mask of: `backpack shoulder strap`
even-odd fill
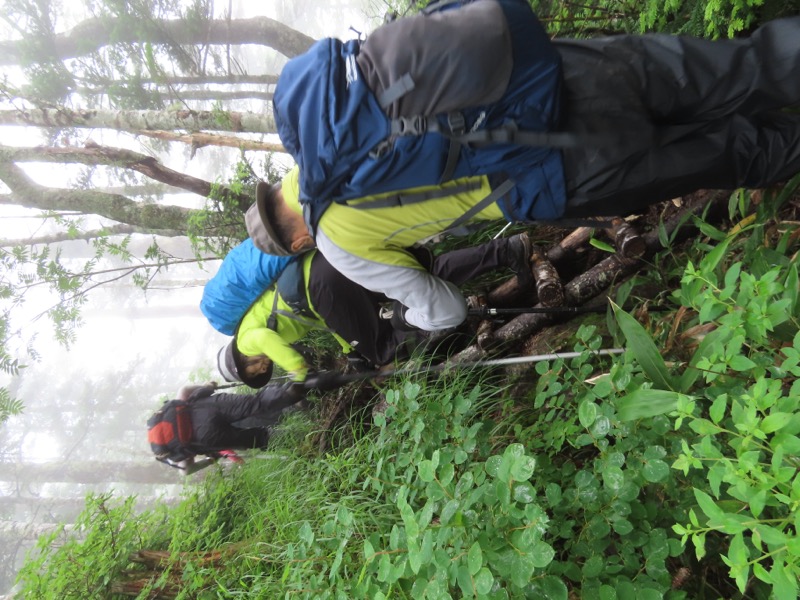
[[[289,264],[283,271],[277,280],[276,287],[277,292],[281,297],[290,307],[294,313],[310,318],[314,318],[308,302],[306,290],[306,284],[303,266],[304,260],[296,260]]]

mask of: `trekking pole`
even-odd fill
[[[572,314],[595,313],[603,313],[607,311],[608,306],[559,306],[555,307],[532,307],[510,308],[500,308],[484,307],[468,309],[467,314],[470,316],[496,316],[509,315],[532,314]],[[656,305],[648,307],[648,310],[658,311],[665,310],[670,310],[670,307]]]
[[[580,356],[583,352],[561,352],[536,355],[457,363],[445,363],[433,366],[405,368],[383,371],[378,370],[352,374],[338,373],[335,382],[340,387],[352,382],[380,377],[388,377],[398,375],[405,375],[440,372],[457,368],[463,368],[501,366],[519,364],[534,363],[551,360],[574,358]],[[626,351],[623,347],[589,351],[596,356],[605,356],[622,354]],[[314,376],[310,376],[303,384],[307,389],[315,389]]]
[[[231,382],[217,385],[215,389],[216,390],[226,389],[238,387],[247,385],[242,382]],[[270,381],[286,380],[290,379],[290,375],[284,375],[280,376],[271,377]]]

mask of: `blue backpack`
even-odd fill
[[[214,329],[226,335],[233,335],[242,317],[263,292],[273,284],[296,257],[292,256],[282,257],[266,254],[254,246],[252,239],[249,238],[230,251],[223,260],[217,273],[205,286],[200,305],[200,309]]]
[[[542,163],[558,166],[547,173],[560,173],[560,156],[556,149],[574,144],[573,135],[554,133],[559,117],[560,56],[525,0],[459,0],[436,4],[423,13],[384,24],[364,40],[341,41],[331,38],[318,41],[308,52],[289,61],[281,72],[273,100],[276,125],[284,146],[300,167],[300,198],[311,231],[331,201],[341,202],[374,194],[436,184],[468,176],[514,173]]]

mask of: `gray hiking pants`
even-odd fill
[[[745,40],[713,41],[670,35],[619,36],[581,41],[556,41],[562,59],[564,75],[562,129],[582,134],[588,143],[563,151],[568,197],[565,218],[638,212],[651,203],[680,196],[702,188],[760,187],[787,179],[800,171],[800,115],[780,111],[783,107],[800,106],[800,16],[769,22]]]

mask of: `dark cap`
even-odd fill
[[[219,372],[226,381],[231,382],[241,382],[250,387],[257,389],[263,387],[270,381],[273,371],[273,365],[271,362],[267,372],[251,377],[245,374],[244,356],[239,352],[234,339],[229,343],[220,349],[217,356],[217,364]]]
[[[248,233],[255,246],[265,253],[278,256],[289,256],[293,254],[290,249],[285,248],[268,217],[270,213],[274,214],[274,211],[267,211],[267,204],[275,201],[277,191],[281,189],[281,184],[272,185],[265,182],[259,182],[256,187],[256,202],[246,211],[245,220]]]

